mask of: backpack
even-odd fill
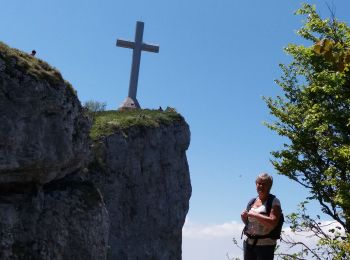
[[[274,239],[279,239],[281,238],[281,234],[282,228],[284,221],[284,216],[282,212],[278,223],[271,232],[265,235],[251,235],[246,232],[247,230],[247,224],[244,228],[242,234],[244,233],[248,238],[257,239],[269,238]],[[270,214],[272,207],[272,203],[275,197],[274,195],[270,194],[269,193],[268,198],[266,204],[266,213],[262,213],[260,214],[268,215]],[[249,211],[254,203],[256,199],[255,197],[248,202],[246,210]]]

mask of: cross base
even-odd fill
[[[127,97],[121,105],[120,104],[119,110],[125,110],[136,109],[140,109],[140,107],[139,103],[136,98]]]

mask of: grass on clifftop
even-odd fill
[[[76,95],[76,91],[73,88],[71,84],[63,79],[61,73],[56,69],[51,66],[46,62],[31,55],[17,49],[10,47],[4,43],[0,41],[0,58],[2,58],[8,66],[9,68],[14,67],[19,70],[32,76],[38,80],[46,80],[49,82],[54,84],[60,82],[64,82],[67,87],[72,91],[72,93]],[[11,70],[7,70],[8,73],[11,74]]]
[[[94,120],[94,122],[90,132],[90,136],[94,141],[100,137],[105,136],[112,134],[116,131],[126,129],[135,126],[157,127],[161,124],[169,124],[176,120],[182,119],[182,116],[173,109],[169,108],[164,111],[144,109],[145,110],[137,109],[133,110],[117,111],[106,111],[96,112],[92,113]]]

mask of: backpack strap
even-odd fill
[[[248,203],[246,209],[248,212],[250,210],[256,199],[256,197],[252,198]]]
[[[271,194],[269,194],[266,202],[266,212],[267,216],[269,216],[272,208],[272,204],[274,199],[275,199],[275,195]]]

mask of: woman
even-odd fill
[[[271,233],[278,224],[281,217],[281,208],[280,201],[274,196],[270,192],[273,182],[273,177],[265,173],[261,173],[256,179],[256,188],[258,196],[250,201],[246,210],[241,213],[241,218],[246,226],[244,230],[246,237],[244,241],[244,260],[272,260],[274,257],[274,252],[276,245],[276,237],[270,235]]]

